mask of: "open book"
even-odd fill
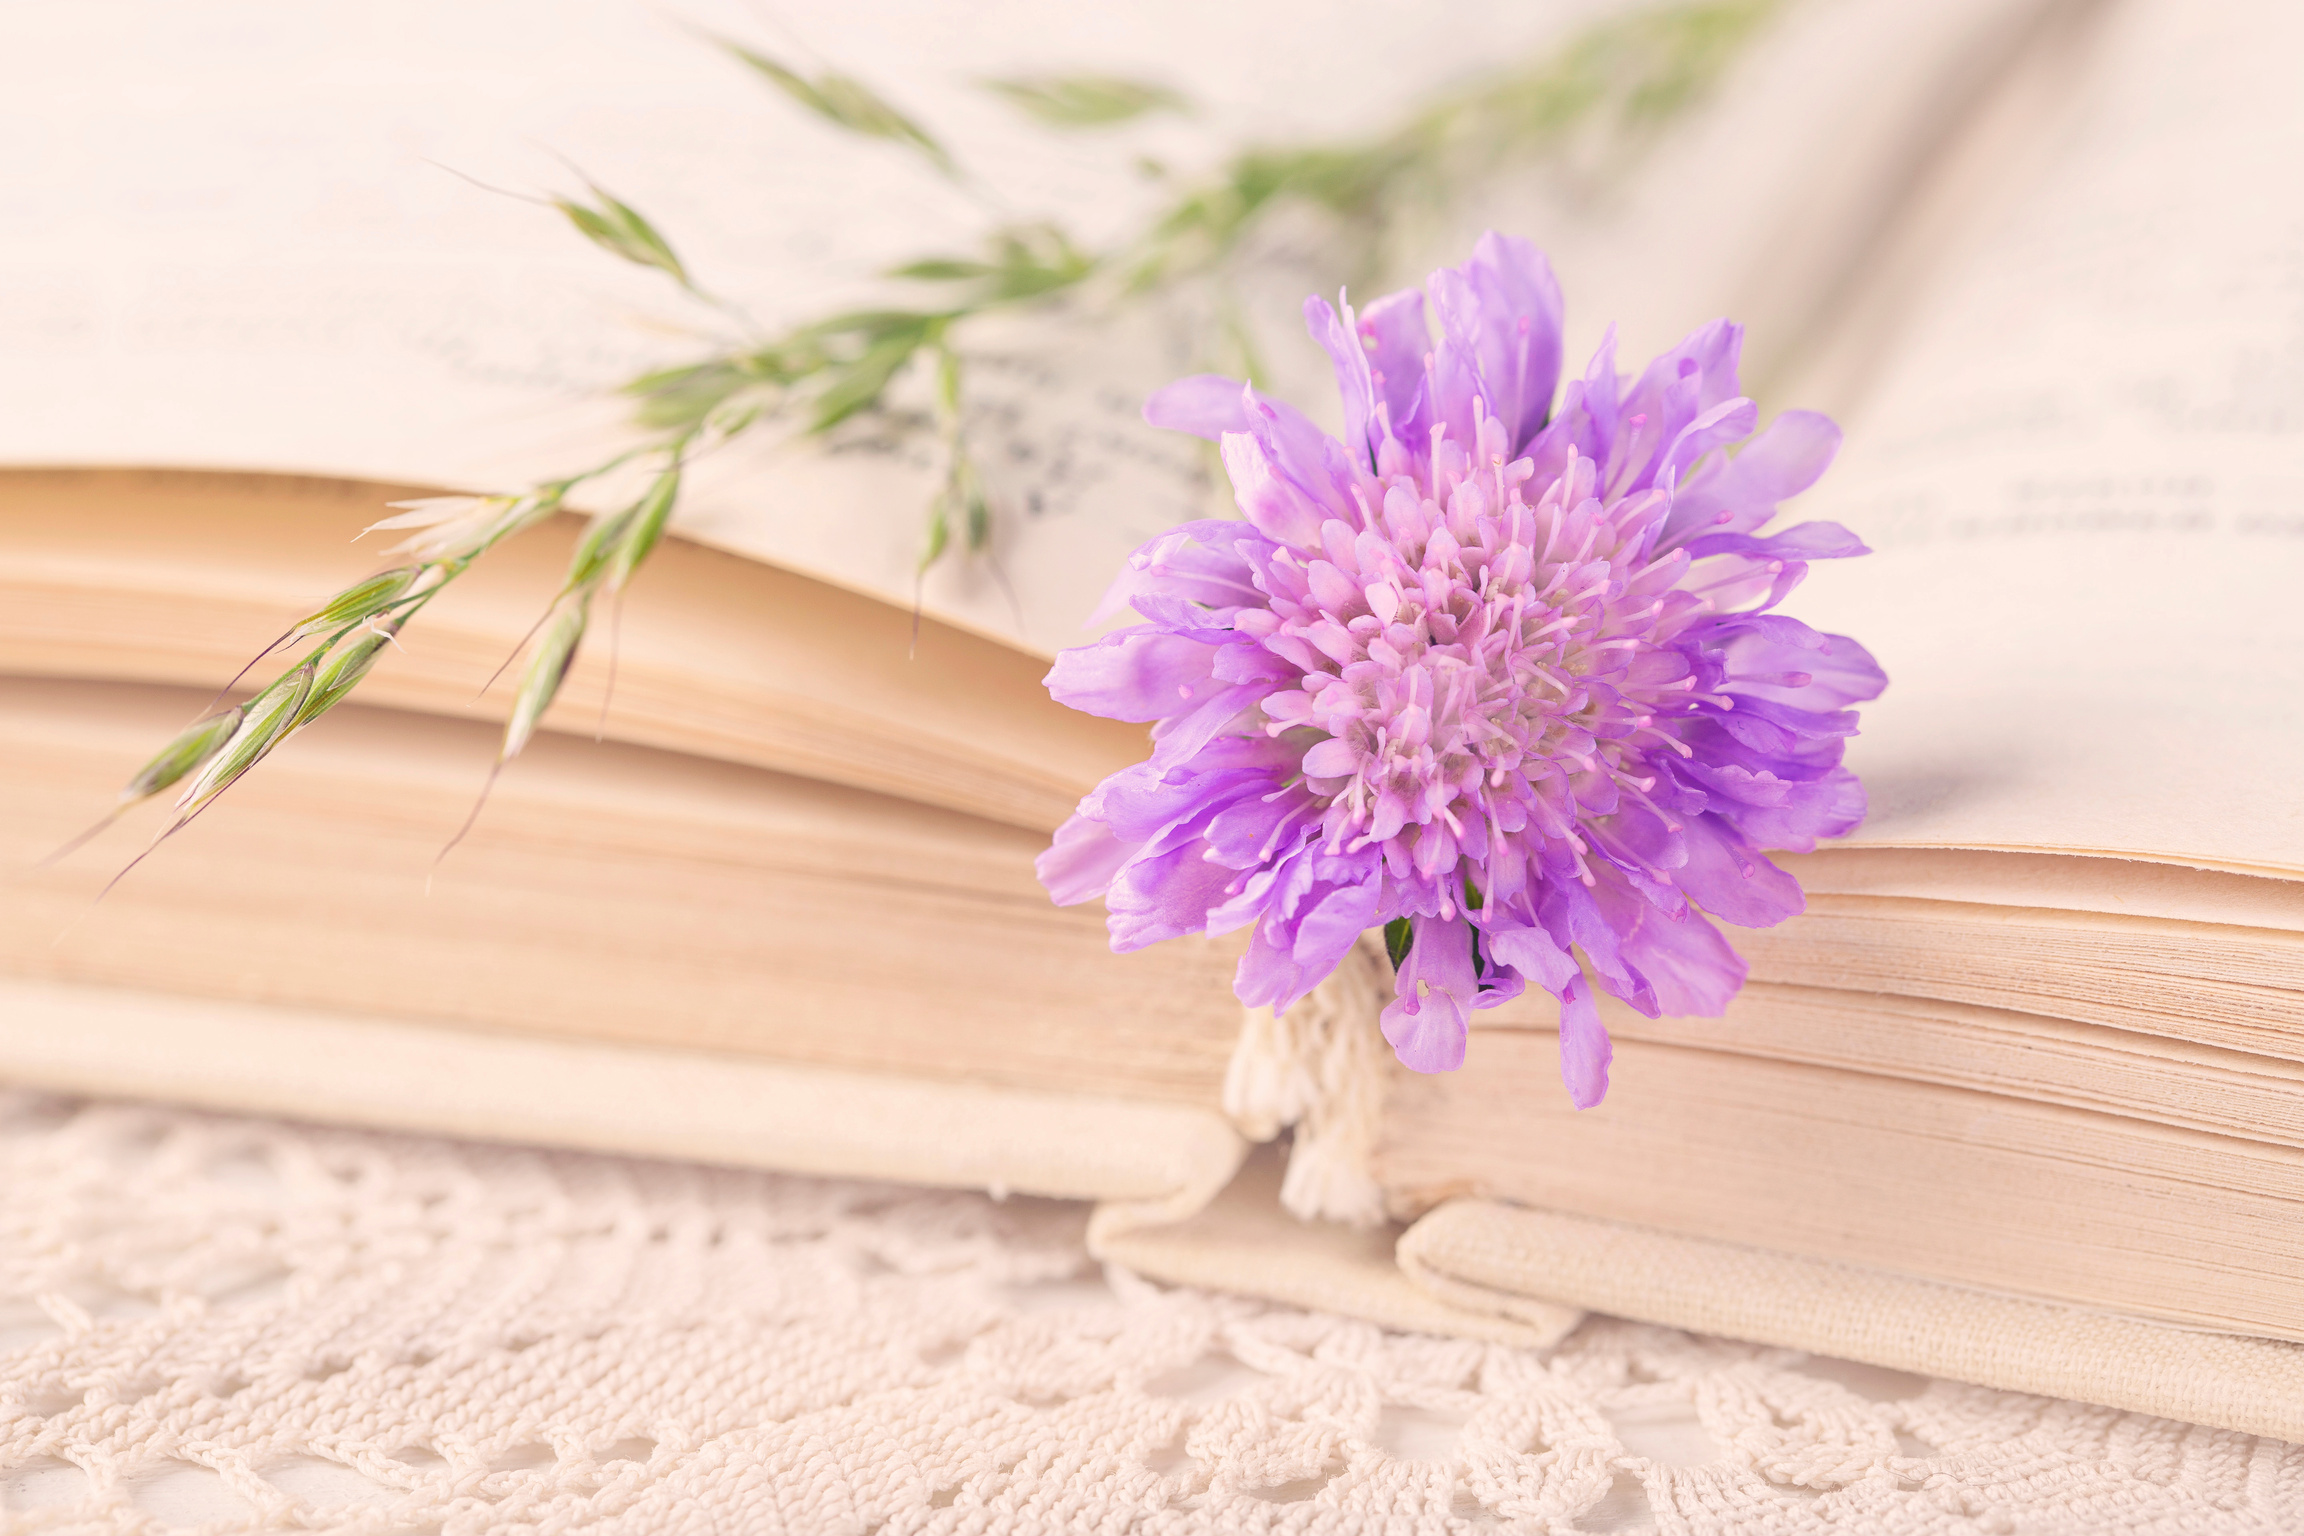
[[[1752,319],[1788,405],[1857,403],[1848,459],[1820,495],[1880,552],[1800,594],[1804,617],[1872,644],[1895,682],[1852,755],[1876,807],[1858,838],[1798,863],[1812,911],[1742,944],[1757,982],[1725,1023],[1620,1020],[1620,1084],[1600,1112],[1567,1111],[1536,1013],[1485,1015],[1463,1074],[1390,1083],[1373,1170],[1413,1227],[1397,1272],[1361,1236],[1296,1231],[1297,1259],[1269,1261],[1288,1224],[1250,1181],[1185,1225],[1241,1164],[1224,1081],[1242,1023],[1220,943],[1111,956],[1097,914],[1047,906],[1029,864],[1075,798],[1143,742],[1046,699],[1040,657],[1075,638],[1127,548],[1208,500],[1203,460],[1133,424],[1136,400],[1175,363],[1102,332],[1019,339],[1019,419],[1067,444],[1068,467],[1012,470],[998,538],[1015,605],[980,570],[937,573],[913,650],[911,538],[930,476],[899,453],[721,462],[693,527],[631,589],[615,657],[589,656],[468,841],[433,868],[487,770],[490,734],[469,703],[552,589],[573,528],[547,526],[476,567],[362,689],[90,909],[116,865],[87,855],[0,887],[0,1062],[19,1080],[405,1126],[1105,1199],[1104,1251],[1147,1272],[1280,1293],[1407,1324],[1542,1339],[1585,1306],[2295,1436],[2265,1338],[2304,1338],[2289,1268],[2304,1188],[2294,1117],[2304,828],[2279,772],[2295,737],[2278,704],[2304,640],[2276,585],[2300,564],[2267,277],[2293,261],[2293,214],[2247,174],[2277,92],[2234,21],[2142,5],[2105,38],[2067,5],[1820,0],[1788,11],[1706,108],[1667,134],[1606,198],[1525,191],[1527,229],[1560,257],[1575,347],[1615,317],[1638,350],[1724,311]],[[268,408],[202,394],[132,326],[66,360],[0,366],[11,472],[0,478],[0,729],[14,763],[7,846],[28,863],[101,811],[111,788],[300,607],[360,572],[344,541],[408,483],[483,490],[559,468],[530,439],[492,459],[470,424],[507,429],[500,374],[376,370],[365,382],[469,390],[414,438],[291,398],[357,371],[363,329],[332,365],[241,369]],[[2160,1398],[2113,1374],[2042,1375],[2037,1341],[1967,1356],[1844,1325],[1900,1285],[2038,1315],[2101,1308],[2175,1354]],[[1743,1254],[1857,1310],[1768,1311],[1758,1291],[1668,1285]],[[2180,1327],[2251,1335],[2249,1391],[2223,1391]],[[58,377],[110,382],[112,410],[57,424]]]

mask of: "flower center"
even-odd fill
[[[1414,864],[1433,873],[1480,854],[1487,829],[1517,833],[1527,826],[1584,848],[1574,829],[1578,801],[1638,797],[1655,782],[1626,773],[1624,761],[1663,738],[1682,751],[1669,717],[1687,710],[1695,680],[1685,659],[1661,643],[1700,603],[1667,595],[1689,562],[1678,552],[1651,559],[1646,546],[1666,503],[1657,492],[1604,501],[1595,493],[1591,461],[1573,459],[1533,504],[1523,494],[1534,464],[1494,462],[1477,474],[1436,464],[1430,488],[1404,476],[1367,482],[1374,524],[1348,540],[1333,522],[1324,558],[1301,559],[1304,599],[1273,604],[1279,630],[1317,651],[1296,687],[1265,699],[1271,732],[1307,727],[1326,733],[1304,756],[1306,784],[1329,802],[1325,827],[1331,847],[1353,849],[1419,825]]]

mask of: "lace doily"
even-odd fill
[[[13,1531],[698,1532],[1290,1531],[2291,1532],[2304,1528],[2304,1448],[2094,1408],[1966,1387],[1599,1319],[1550,1354],[1426,1337],[1093,1271],[1082,1247],[1085,1207],[342,1131],[152,1108],[0,1094],[0,1524]]]

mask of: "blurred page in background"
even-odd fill
[[[1857,0],[1794,0],[1699,112],[1664,127],[1632,156],[1605,156],[1572,172],[1498,179],[1424,255],[1428,264],[1457,261],[1483,226],[1529,234],[1549,251],[1568,297],[1567,363],[1578,371],[1611,323],[1619,325],[1619,365],[1633,371],[1702,323],[1724,316],[1744,324],[1746,389],[1763,393],[1871,256],[1873,242],[1897,219],[1919,176],[1970,118],[1988,106],[2034,35],[2072,0],[1936,0],[1920,6]],[[1834,402],[1788,397],[1764,404],[1829,408]]]
[[[2290,877],[2304,876],[2304,803],[2294,785],[2304,743],[2304,351],[2304,111],[2292,63],[2304,49],[2304,11],[2284,0],[2155,0],[2116,12],[2082,112],[2048,171],[1907,326],[1888,370],[1857,420],[1842,464],[1803,509],[1847,521],[1879,554],[1815,571],[1792,605],[1807,622],[1864,638],[1893,680],[1848,756],[1873,795],[1860,844],[2108,853]]]
[[[1432,91],[1560,44],[1616,6],[1457,0],[1445,7],[1186,4],[1124,11],[1014,0],[999,5],[859,4],[792,18],[709,0],[667,11],[621,0],[414,0],[389,8],[318,8],[252,0],[179,7],[135,1],[20,10],[1,71],[0,463],[182,465],[305,471],[495,490],[588,466],[628,439],[610,387],[641,367],[685,361],[728,333],[728,321],[585,245],[554,212],[472,186],[577,191],[577,168],[651,217],[706,285],[768,330],[872,297],[871,273],[905,257],[969,248],[990,218],[1058,217],[1091,245],[1125,234],[1168,196],[1129,167],[1149,153],[1189,180],[1245,142],[1344,138],[1385,128]],[[1434,235],[1428,259],[1460,259],[1467,236],[1491,218],[1556,250],[1569,296],[1572,364],[1614,318],[1631,365],[1718,313],[1751,320],[1761,362],[1788,344],[2040,0],[1796,0],[1765,28],[1712,101],[1587,175],[1531,173]],[[1162,526],[1222,506],[1200,445],[1143,428],[1135,413],[1146,391],[1206,362],[1156,310],[1107,326],[1015,321],[985,331],[971,379],[1008,592],[984,562],[945,561],[926,583],[929,612],[1046,653],[1071,642],[1124,553]],[[924,511],[940,472],[932,442],[838,455],[748,445],[697,466],[685,527],[707,541],[909,603]],[[956,188],[896,148],[857,140],[806,117],[700,35],[708,30],[860,74],[945,134],[983,186]],[[1201,116],[1065,138],[1028,126],[973,82],[984,76],[1082,68],[1168,80],[1207,105]],[[1335,409],[1317,352],[1289,327],[1269,349],[1276,388],[1324,416]],[[1269,282],[1283,323],[1321,274],[1280,249]]]

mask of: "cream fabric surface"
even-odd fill
[[[6,1531],[795,1532],[1283,1531],[2288,1532],[2304,1527],[2304,1448],[2154,1419],[1594,1318],[1551,1351],[1430,1337],[1095,1270],[1085,1251],[1086,1206],[370,1133],[17,1093],[0,1095],[0,1506]]]

